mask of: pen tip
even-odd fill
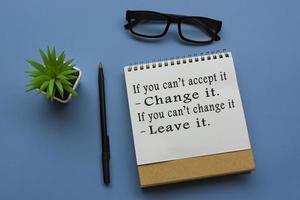
[[[99,64],[99,68],[103,68],[101,61]]]

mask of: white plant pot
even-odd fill
[[[77,90],[76,89],[79,83],[81,76],[82,73],[80,69],[75,67],[73,68],[79,72],[79,73],[77,78],[73,86],[73,90]],[[59,102],[63,103],[67,103],[71,100],[72,96],[71,92],[65,100],[63,100],[59,98],[54,96],[53,99]],[[46,94],[45,92],[42,93]]]

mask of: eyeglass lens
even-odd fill
[[[207,31],[202,27],[205,26],[200,20],[193,18],[188,18],[182,20],[180,25],[181,31],[183,37],[189,40],[201,42],[203,42],[211,40],[211,38]]]
[[[136,25],[132,27],[132,31],[138,34],[149,36],[153,37],[162,35],[167,27],[168,21],[167,17],[165,17],[165,16],[153,13],[146,13],[142,15],[144,16],[135,19],[136,21]]]

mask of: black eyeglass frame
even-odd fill
[[[221,21],[205,17],[193,16],[189,16],[170,14],[163,13],[152,11],[134,10],[127,10],[126,13],[126,19],[128,23],[124,25],[125,29],[129,30],[132,34],[143,37],[148,38],[160,38],[166,35],[168,31],[171,24],[173,23],[177,23],[178,29],[178,33],[181,39],[185,41],[193,43],[206,44],[211,43],[211,42],[220,40],[220,36],[217,35],[220,31],[222,26],[222,22]],[[153,14],[159,16],[159,15],[167,19],[167,23],[164,31],[159,35],[146,35],[133,31],[133,27],[138,24],[139,20],[153,20],[153,18],[149,18],[146,14]],[[181,27],[182,21],[186,20],[188,19],[197,20],[197,26],[201,25],[201,28],[203,28],[211,39],[206,41],[202,41],[192,40],[188,38],[185,37],[182,33]]]

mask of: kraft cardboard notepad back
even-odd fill
[[[136,155],[141,187],[145,187],[229,174],[247,172],[254,170],[255,166],[247,129],[242,103],[239,90],[232,55],[229,51],[172,60],[128,66],[124,68],[130,114]]]

